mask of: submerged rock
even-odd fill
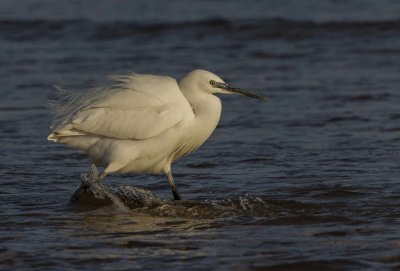
[[[99,181],[96,175],[82,174],[80,187],[75,191],[71,198],[71,202],[78,204],[93,205],[100,207],[107,205],[114,205],[119,208],[124,209],[133,209],[153,206],[155,207],[162,204],[162,200],[157,197],[150,191],[145,189],[123,184],[113,184],[109,185]]]

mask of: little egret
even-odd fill
[[[177,191],[171,171],[171,164],[180,158],[198,149],[210,136],[218,124],[221,113],[221,100],[213,94],[239,94],[263,100],[267,99],[257,94],[232,87],[215,74],[204,70],[194,70],[178,82],[171,77],[131,73],[124,76],[112,76],[113,83],[109,86],[80,92],[67,92],[56,110],[56,114],[48,140],[79,149],[88,154],[93,162],[93,171],[97,173],[96,166],[105,167],[103,173],[98,176],[98,180],[113,172],[126,173],[157,173],[164,172],[168,179],[175,200],[181,199]]]

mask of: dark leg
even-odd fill
[[[166,173],[169,183],[170,186],[174,197],[174,200],[181,200],[181,198],[177,191],[173,178],[171,171],[167,172]]]

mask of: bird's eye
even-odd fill
[[[211,80],[210,83],[211,86],[213,86],[217,83],[213,80]]]

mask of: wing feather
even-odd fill
[[[175,79],[169,77],[149,75],[131,74],[132,75],[114,77],[117,83],[108,89],[109,95],[106,90],[102,89],[102,93],[94,94],[90,99],[92,101],[83,108],[77,108],[76,112],[69,112],[68,116],[54,129],[53,135],[62,136],[71,136],[71,128],[76,136],[83,133],[119,139],[146,139],[157,135],[177,124],[185,117],[194,117],[191,107],[181,92]],[[85,104],[85,101],[77,101],[78,103]]]
[[[76,130],[82,131],[100,136],[122,139],[143,139],[153,137],[161,133],[179,122],[182,118],[182,113],[177,110],[173,110],[165,106],[164,110],[161,108],[153,108],[150,110],[132,110],[109,108],[95,108],[86,110],[80,113],[72,120],[73,126]]]

